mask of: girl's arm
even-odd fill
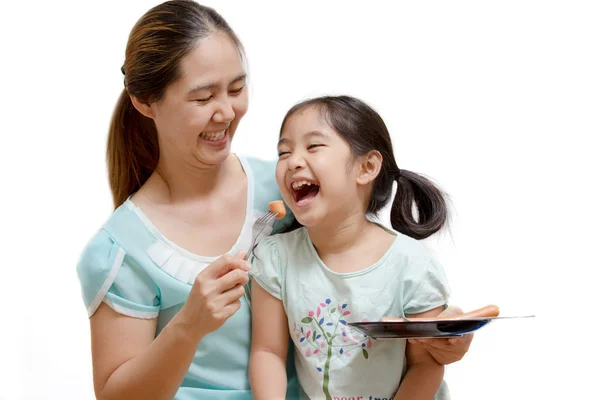
[[[199,274],[183,307],[164,328],[155,339],[157,319],[139,319],[118,314],[103,302],[90,319],[94,381],[94,388],[97,400],[121,399],[136,400],[170,399],[174,397],[191,363],[200,340],[207,334],[218,328],[241,307],[239,299],[244,293],[244,284],[248,282],[247,266],[242,253],[234,257],[224,256],[215,261]]]
[[[461,360],[468,351],[474,336],[473,332],[456,338],[446,339],[441,338],[427,339],[412,339],[408,341],[411,343],[420,343],[441,365],[447,365],[455,362]],[[438,317],[449,317],[464,313],[458,306],[451,306],[439,314]]]
[[[407,360],[407,369],[406,373],[394,400],[432,400],[434,397],[442,381],[444,373],[444,366],[439,364],[424,347],[417,343],[413,343],[407,342],[406,352]],[[407,315],[408,318],[415,317],[436,317],[444,307],[439,307],[423,313]]]
[[[251,385],[254,398],[259,400],[285,399],[287,385],[286,364],[289,341],[289,334],[286,315],[281,301],[270,294],[252,279],[251,287],[252,299],[252,337],[249,372]]]

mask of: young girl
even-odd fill
[[[383,317],[436,317],[447,304],[449,290],[443,270],[416,239],[423,239],[440,230],[446,224],[447,210],[443,194],[429,181],[414,173],[399,169],[396,163],[388,130],[380,116],[366,104],[354,98],[343,96],[317,98],[298,104],[289,111],[283,122],[278,146],[279,158],[275,175],[283,198],[303,227],[298,230],[265,238],[255,250],[252,269],[252,335],[250,369],[251,386],[256,399],[280,399],[286,396],[286,358],[289,335],[294,341],[296,368],[301,385],[309,398],[334,400],[417,399],[433,399],[442,381],[444,368],[420,345],[397,339],[374,341],[349,327],[348,323],[365,320],[379,320]],[[394,180],[399,186],[390,212],[393,231],[369,220],[367,215],[376,215],[389,200]],[[417,206],[418,218],[413,218],[413,203]]]

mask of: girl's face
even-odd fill
[[[162,99],[150,105],[152,116],[157,128],[159,141],[160,156],[183,161],[193,165],[217,165],[224,161],[230,153],[231,141],[241,118],[245,115],[248,107],[248,93],[246,85],[246,74],[238,48],[225,33],[217,32],[199,42],[198,46],[180,61],[181,77],[167,88]]]
[[[284,200],[300,223],[309,228],[327,222],[338,223],[356,211],[365,215],[357,181],[360,165],[351,153],[349,145],[328,124],[317,108],[310,107],[294,114],[284,125],[278,146],[279,158],[276,169],[276,179]]]

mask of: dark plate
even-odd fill
[[[493,318],[474,318],[474,319],[418,321],[398,322],[383,322],[379,321],[351,323],[347,324],[354,328],[375,339],[388,338],[429,338],[452,337],[460,336],[477,330],[488,324]]]

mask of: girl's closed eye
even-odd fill
[[[209,96],[209,97],[201,99],[197,99],[193,100],[199,103],[205,103],[209,101],[212,97],[213,96]]]
[[[289,151],[279,151],[278,153],[279,157],[280,157],[291,154],[291,152]]]
[[[312,144],[308,146],[307,149],[310,150],[317,149],[315,148],[326,146],[322,144]]]

